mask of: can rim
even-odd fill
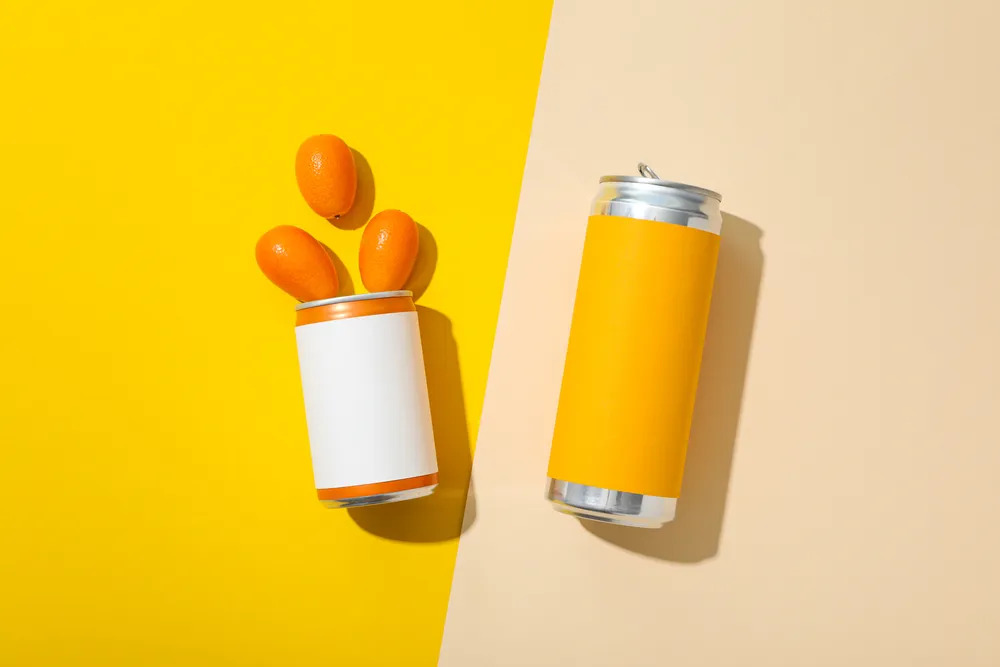
[[[689,192],[714,199],[721,203],[721,194],[711,190],[697,186],[678,182],[635,176],[609,175],[600,178],[600,183],[615,182],[633,183],[650,185]]]
[[[301,303],[295,306],[296,311],[317,307],[335,304],[378,299],[404,297],[412,297],[412,292],[408,290],[397,290],[344,296],[312,301]]]

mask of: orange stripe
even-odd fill
[[[406,491],[433,485],[438,483],[438,473],[384,482],[326,489],[317,489],[318,500],[339,500]]]
[[[412,297],[404,296],[391,297],[335,303],[301,310],[297,311],[296,326],[300,326],[334,320],[400,312],[412,312],[416,310]]]

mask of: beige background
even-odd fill
[[[442,652],[442,665],[1000,665],[1000,388],[997,343],[1000,339],[1000,230],[993,195],[1000,164],[1000,10],[997,3],[888,1],[624,2],[557,1],[552,21],[474,466],[475,520],[462,537]],[[649,161],[662,176],[720,190],[727,218],[685,484],[677,521],[658,533],[586,525],[551,511],[541,496],[588,205],[600,174],[631,173],[638,160]]]

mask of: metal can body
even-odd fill
[[[602,178],[587,229],[549,463],[547,497],[558,510],[584,518],[641,527],[658,527],[673,518],[682,478],[721,233],[720,197],[709,190],[655,179],[619,176]]]
[[[417,314],[410,292],[384,292],[308,302],[297,306],[296,339],[315,483],[319,500],[331,508],[373,505],[422,497],[432,493],[439,479]]]

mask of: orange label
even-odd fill
[[[610,216],[591,216],[588,225],[547,475],[556,479],[620,491],[666,497],[679,497],[720,239],[719,235],[666,223]]]
[[[302,326],[327,321],[401,312],[415,312],[416,308],[411,296],[398,296],[346,301],[340,301],[330,304],[301,309],[296,311],[296,326]]]

